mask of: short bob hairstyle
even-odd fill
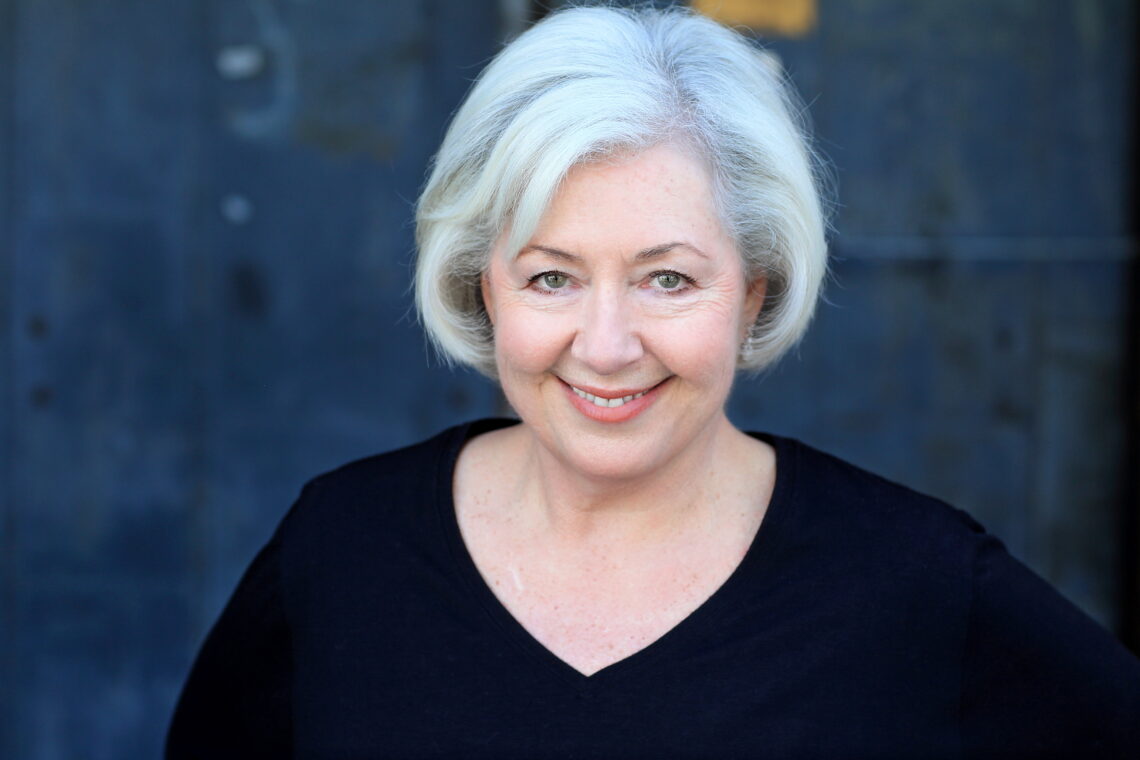
[[[686,9],[578,7],[553,13],[508,44],[482,72],[449,127],[416,210],[416,304],[428,335],[444,359],[470,366],[492,378],[496,376],[492,329],[482,301],[480,283],[494,245],[508,229],[507,250],[519,251],[526,245],[564,177],[573,166],[674,141],[697,151],[711,171],[714,207],[738,248],[747,278],[767,277],[766,299],[739,356],[738,368],[758,370],[770,365],[799,339],[810,320],[826,268],[825,226],[815,161],[802,120],[802,109],[771,58],[742,36]]]

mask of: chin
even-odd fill
[[[650,434],[643,436],[620,436],[571,441],[565,440],[555,442],[546,448],[571,470],[581,476],[591,480],[611,482],[635,481],[660,470],[676,452],[668,452],[653,446],[664,436]]]

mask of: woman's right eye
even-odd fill
[[[555,290],[563,288],[568,283],[568,276],[559,272],[548,272],[538,275],[542,285],[548,289]]]

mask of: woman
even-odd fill
[[[766,367],[798,339],[810,318],[825,265],[824,224],[809,150],[781,79],[747,41],[687,11],[591,9],[557,12],[509,45],[483,73],[450,127],[418,207],[417,299],[426,330],[444,355],[496,377],[521,421],[487,420],[459,426],[419,445],[349,465],[311,482],[248,573],[204,646],[186,687],[169,736],[168,756],[441,757],[1140,757],[1140,663],[1020,564],[964,514],[787,439],[739,432],[723,411],[736,370]]]

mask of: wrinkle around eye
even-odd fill
[[[686,312],[707,311],[723,315],[730,313],[733,309],[739,296],[730,277],[717,277],[710,281],[699,283],[692,283],[677,291],[671,291],[652,285],[646,285],[643,290],[645,307],[652,312],[664,315],[674,315]]]
[[[557,312],[564,311],[577,302],[576,298],[552,295],[536,291],[530,284],[525,283],[519,287],[512,286],[509,292],[501,294],[503,308],[520,308],[534,313],[545,312]]]
[[[567,308],[577,302],[582,288],[571,279],[564,287],[553,289],[545,287],[535,280],[525,281],[512,291],[512,301],[527,308],[545,311],[552,311]]]

